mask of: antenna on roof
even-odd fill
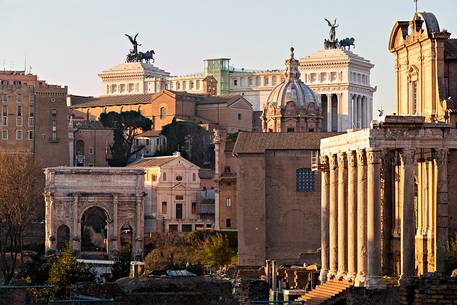
[[[26,73],[27,67],[27,58],[25,54],[24,56],[24,73]]]
[[[415,3],[415,11],[417,14],[418,10],[418,0],[413,0]]]

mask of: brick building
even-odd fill
[[[141,112],[144,116],[150,118],[153,123],[153,129],[160,131],[164,125],[170,124],[175,117],[178,120],[189,121],[201,124],[209,124],[210,128],[220,126],[232,132],[240,130],[248,131],[252,130],[252,105],[240,95],[214,96],[206,94],[193,94],[185,92],[178,92],[167,90],[163,90],[155,94],[123,95],[104,96],[95,98],[88,97],[82,101],[79,98],[77,103],[73,103],[71,97],[69,101],[73,116],[75,120],[97,120],[102,112],[116,111],[116,112],[133,110]]]
[[[318,152],[320,139],[331,136],[336,134],[318,132],[308,133],[296,132],[294,133],[239,133],[233,152],[238,161],[237,184],[237,195],[238,265],[245,266],[260,266],[264,264],[266,259],[275,259],[279,264],[288,263],[319,262],[320,234],[320,174],[311,170],[311,157]]]
[[[33,74],[27,74],[22,71],[0,71],[0,84],[1,124],[0,151],[21,151],[34,153],[38,160],[45,166],[67,165],[69,161],[68,138],[68,111],[66,105],[67,86],[50,85]]]

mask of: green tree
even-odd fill
[[[232,252],[233,252],[230,247],[228,237],[219,233],[218,233],[213,236],[207,238],[204,243],[203,247],[206,257],[206,263],[211,266],[221,266],[229,264],[231,262]]]
[[[54,292],[55,296],[68,296],[75,284],[79,281],[93,281],[95,277],[89,270],[89,269],[86,265],[78,263],[76,259],[75,255],[71,247],[68,244],[63,253],[51,266],[49,274],[49,278],[48,283],[54,286]]]
[[[214,167],[214,147],[211,141],[212,137],[212,133],[206,130],[196,123],[184,121],[178,121],[175,118],[171,123],[162,127],[161,133],[167,137],[167,149],[166,154],[170,155],[174,152],[178,151],[182,153],[183,157],[189,160],[193,163],[201,167]]]
[[[104,127],[114,128],[114,143],[110,147],[111,157],[108,161],[109,165],[117,167],[126,166],[130,157],[143,149],[144,146],[137,147],[132,149],[136,136],[143,132],[151,129],[152,121],[136,111],[128,111],[124,112],[115,112],[101,113],[99,120]]]

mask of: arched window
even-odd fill
[[[315,181],[314,172],[309,168],[300,168],[296,170],[296,191],[299,192],[314,192],[315,190]]]
[[[161,107],[160,110],[160,119],[162,120],[166,118],[166,107]]]

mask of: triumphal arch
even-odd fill
[[[46,183],[44,195],[45,199],[45,245],[47,253],[60,252],[68,243],[79,257],[97,258],[113,258],[117,256],[123,251],[130,251],[133,257],[141,257],[143,253],[144,215],[144,173],[143,169],[119,168],[71,167],[55,167],[45,169]]]

